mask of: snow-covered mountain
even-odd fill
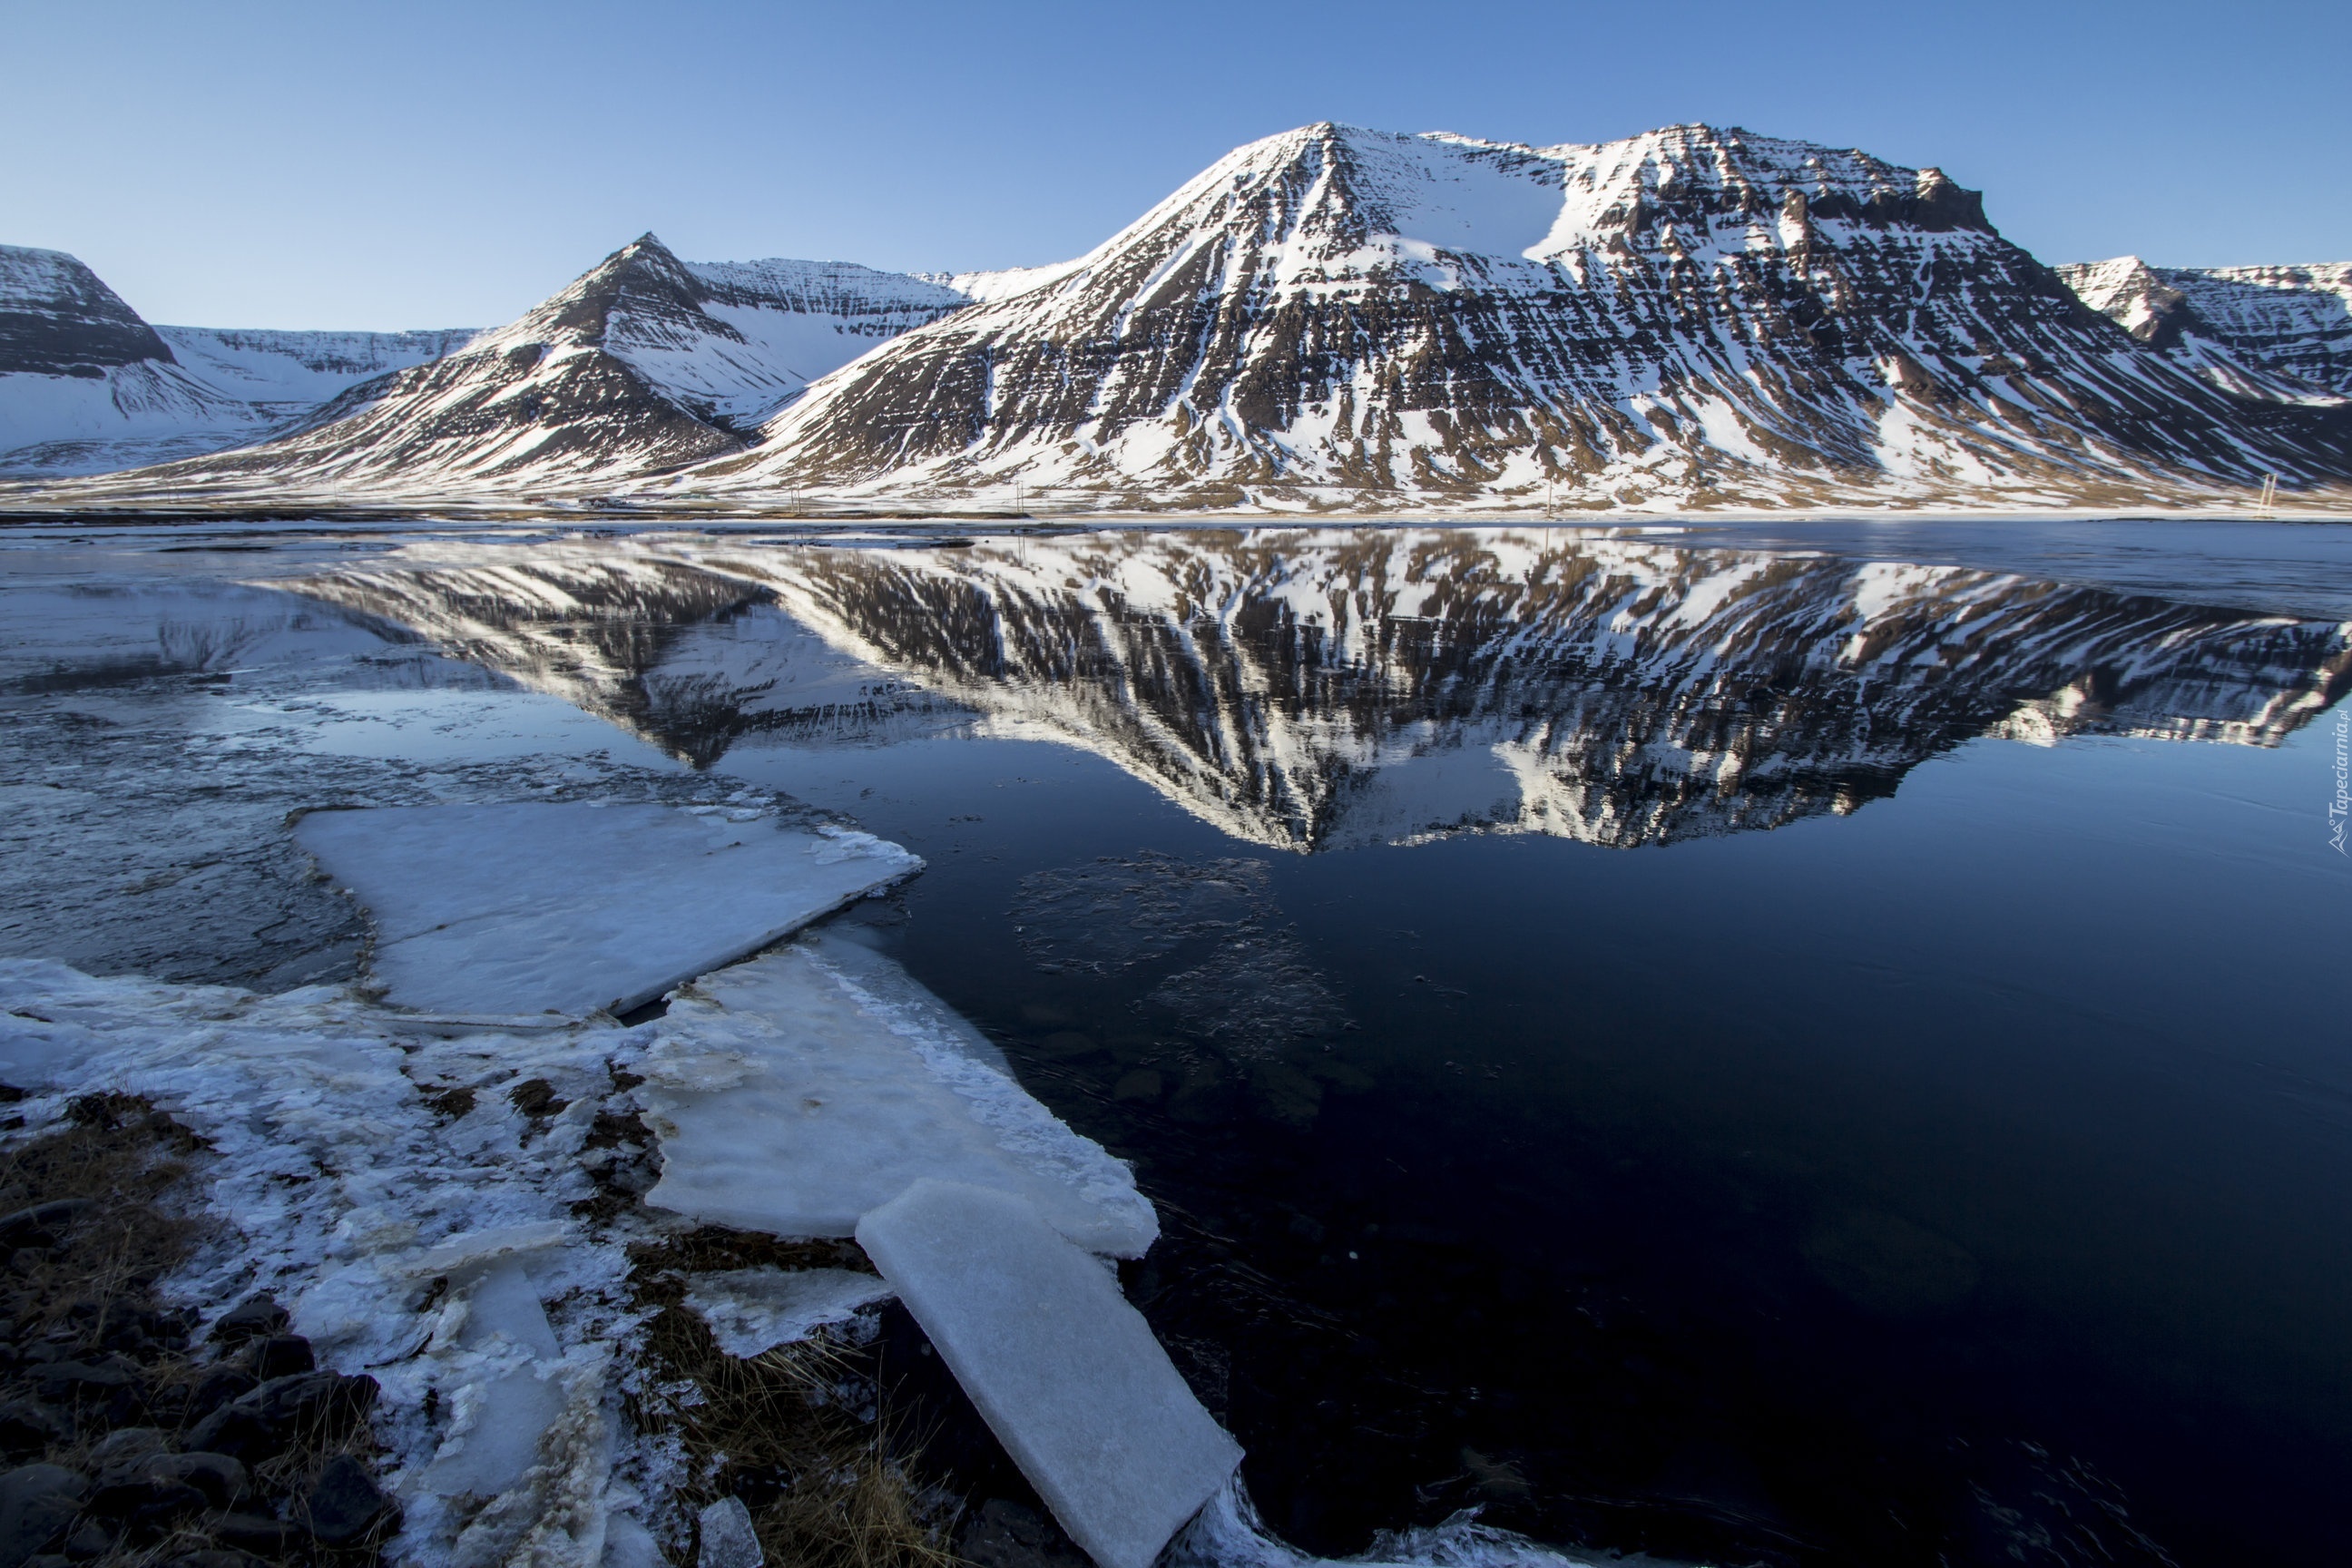
[[[278,425],[307,413],[362,380],[438,359],[460,348],[478,334],[474,328],[402,331],[296,331],[159,325],[154,329],[186,373],[257,406]]]
[[[907,335],[823,382],[769,424],[757,457],[677,484],[751,495],[785,485],[848,495],[1009,494],[1013,483],[1131,507],[1535,505],[1885,503],[2113,504],[2243,487],[2275,469],[2292,484],[2352,478],[2351,426],[2334,410],[2231,397],[2086,308],[2055,274],[1991,229],[1979,198],[1933,169],[1902,169],[1857,153],[1688,124],[1606,144],[1539,148],[1319,124],[1239,148],[1076,263],[991,282],[983,303]]]
[[[2003,574],[1487,530],[1362,530],[1241,534],[1187,531],[979,542],[970,550],[785,549],[679,540],[464,550],[352,566],[293,584],[301,592],[399,626],[614,721],[698,766],[750,738],[885,741],[955,723],[1075,745],[1105,757],[1229,835],[1294,851],[1468,831],[1533,832],[1624,847],[1775,826],[1887,795],[1916,763],[1983,734],[2044,742],[2084,731],[2273,745],[2352,689],[2347,627],[2062,587]]]
[[[2248,498],[2268,474],[2307,504],[2352,501],[2352,404],[2329,389],[2344,379],[2340,268],[2214,275],[2200,286],[2196,352],[2135,318],[2129,283],[2063,278],[1994,232],[1977,196],[1934,169],[1903,169],[1859,153],[1690,124],[1602,144],[1538,147],[1316,124],[1237,149],[1087,256],[1045,268],[922,277],[806,262],[688,265],[647,235],[520,319],[435,361],[357,384],[290,433],[246,450],[62,488],[30,504],[616,498],[643,508],[896,507],[1395,511],[1838,507],[2202,507]]]
[[[2242,396],[2292,402],[2352,398],[2352,263],[2201,269],[2153,268],[2135,256],[2063,267],[2056,270],[2083,299],[2143,342],[2184,363],[2226,390]]]
[[[258,439],[359,380],[439,356],[473,335],[469,330],[396,333],[247,331],[149,325],[81,261],[62,252],[0,246],[0,475],[60,475],[100,472],[216,450]]]
[[[892,335],[967,303],[964,296],[942,283],[843,264],[787,261],[688,265],[649,234],[624,247],[512,323],[477,335],[446,356],[361,382],[310,412],[295,429],[257,446],[93,481],[82,494],[196,500],[296,494],[418,498],[464,492],[520,493],[603,485],[745,450],[744,430],[818,377]]]

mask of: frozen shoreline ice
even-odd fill
[[[792,1237],[849,1237],[862,1216],[925,1176],[962,1181],[1019,1195],[1059,1233],[1089,1250],[1116,1257],[1140,1257],[1159,1234],[1156,1215],[1126,1166],[1057,1120],[992,1061],[969,1049],[967,1026],[900,972],[888,1001],[866,988],[887,960],[847,943],[801,942],[679,988],[642,1060],[640,1097],[663,1147],[664,1174],[645,1201],[704,1221]],[[854,953],[857,969],[826,954]]]
[[[464,1013],[625,1013],[688,980],[757,952],[815,919],[921,869],[920,858],[870,835],[838,827],[799,830],[756,808],[673,807],[583,802],[314,811],[295,825],[295,838],[369,908],[376,930],[373,973],[395,1005]]]

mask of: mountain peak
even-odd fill
[[[2262,426],[2168,363],[2151,363],[1986,220],[1980,197],[1934,167],[1909,169],[1861,153],[1694,121],[1603,143],[1533,147],[1441,132],[1402,135],[1320,121],[1235,148],[1092,252],[894,342],[822,383],[768,424],[762,451],[724,480],[929,490],[1023,481],[1113,495],[1127,506],[1318,505],[1586,493],[1609,507],[1625,491],[1815,504],[1850,486],[1934,494],[2111,485],[2162,471],[2190,484],[2324,460],[2310,434]],[[2058,435],[2023,410],[2084,409]]]
[[[0,374],[17,373],[97,378],[108,368],[144,362],[174,363],[172,352],[149,324],[79,259],[64,251],[0,245]]]

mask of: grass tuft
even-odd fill
[[[865,1268],[864,1257],[850,1244],[785,1242],[708,1226],[636,1251],[639,1299],[658,1309],[648,1331],[648,1352],[664,1376],[691,1384],[696,1395],[637,1410],[640,1422],[680,1437],[701,1481],[689,1500],[697,1504],[731,1494],[744,1499],[768,1562],[781,1568],[961,1568],[949,1541],[959,1506],[949,1495],[917,1479],[904,1456],[915,1451],[879,1404],[872,1350],[824,1334],[746,1359],[726,1355],[698,1315],[682,1305],[687,1274],[761,1266]]]

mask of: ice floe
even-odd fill
[[[921,869],[921,860],[896,846],[845,827],[801,828],[759,809],[590,804],[510,804],[313,812],[296,824],[296,838],[368,907],[377,927],[372,973],[391,1003],[415,1008],[490,1014],[625,1012],[701,973],[760,950],[820,916]]]
[[[1103,1568],[1149,1568],[1167,1542],[1220,1488],[1239,1463],[1242,1449],[1202,1408],[1109,1272],[1046,1226],[1029,1205],[1002,1192],[927,1178],[864,1216],[856,1238],[905,1302],[991,1427],[1068,1533]]]
[[[900,973],[883,995],[869,988],[879,957],[843,943],[801,942],[709,976],[677,992],[638,1069],[646,1079],[636,1092],[662,1144],[663,1175],[646,1201],[702,1221],[792,1237],[849,1237],[864,1215],[926,1175],[968,1183],[1024,1197],[1052,1228],[1092,1252],[1139,1258],[1158,1235],[1157,1218],[1124,1164],[1074,1132],[971,1044],[971,1028]]]

